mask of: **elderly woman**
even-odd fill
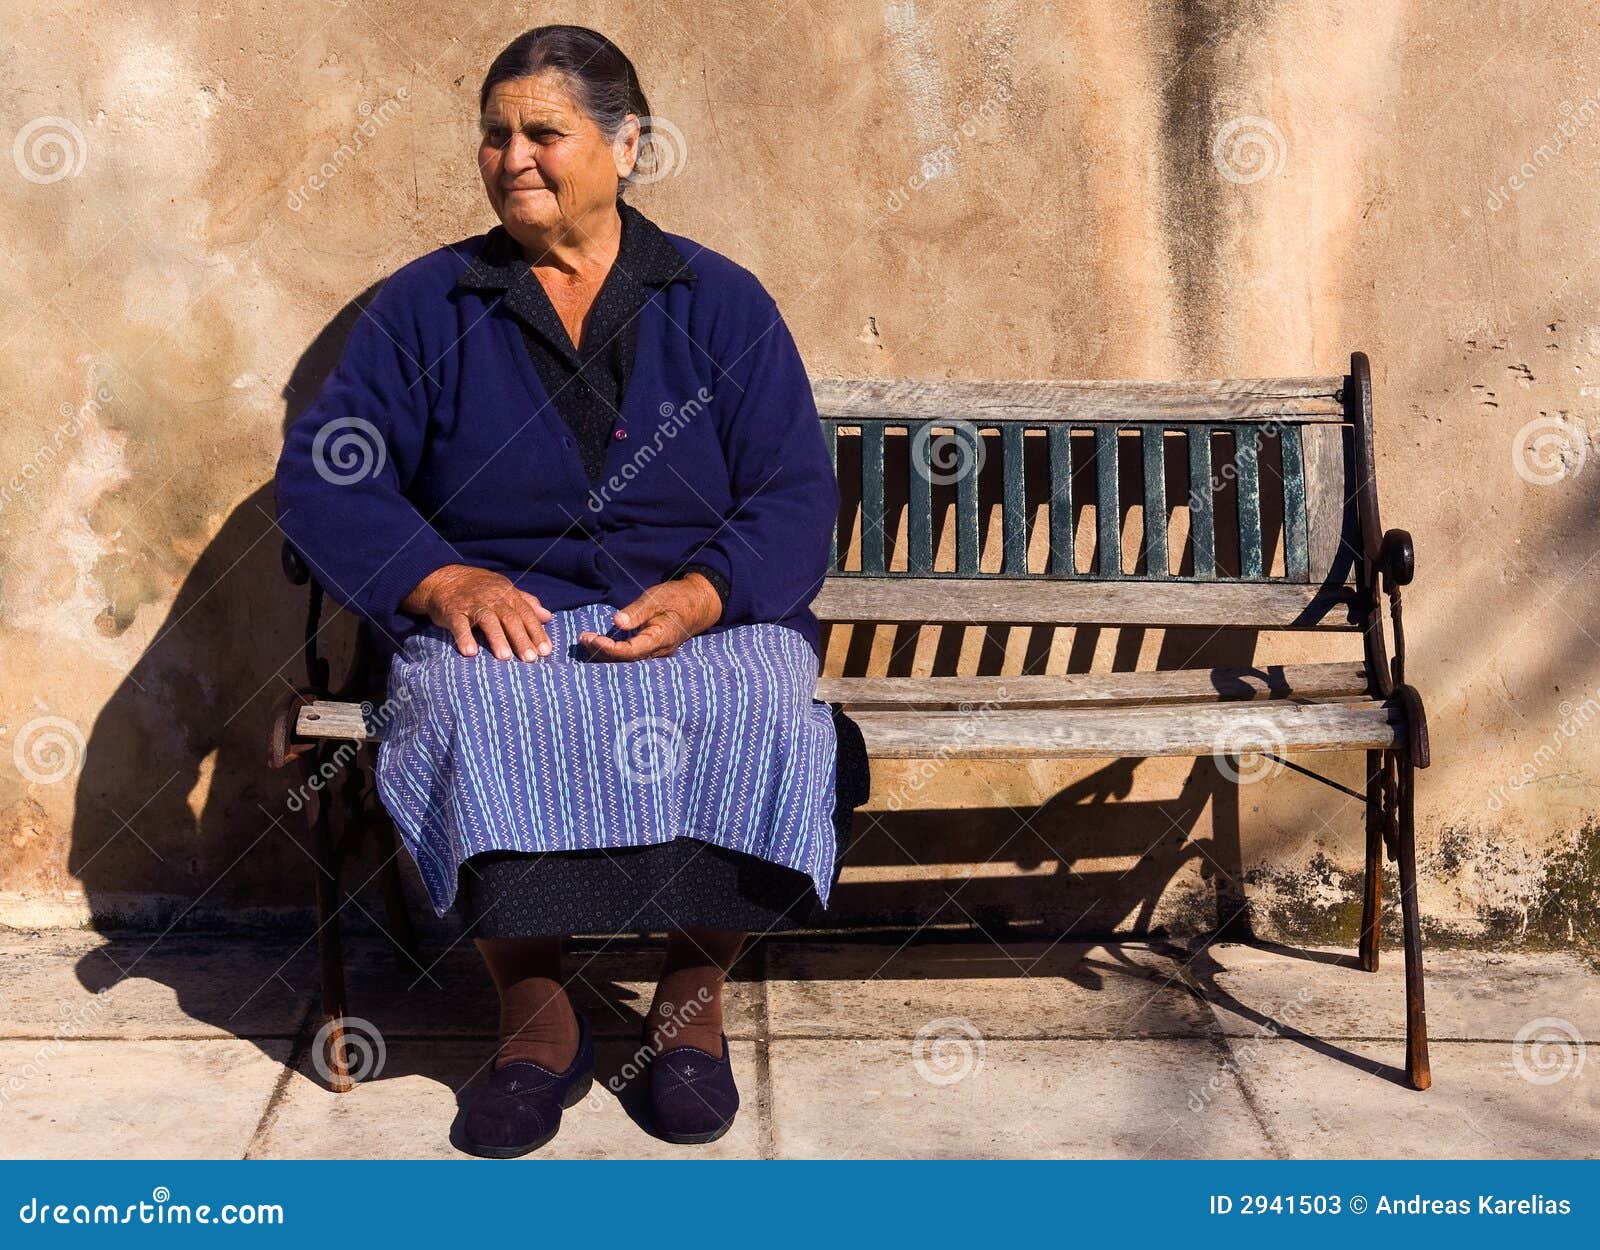
[[[509,1158],[543,1145],[589,1085],[595,1056],[590,1025],[568,1000],[561,939],[571,933],[668,932],[665,957],[642,1037],[655,1132],[673,1142],[709,1142],[726,1132],[739,1106],[722,1019],[722,985],[747,936],[815,921],[836,877],[839,813],[860,800],[857,779],[835,775],[839,722],[815,695],[819,626],[808,607],[824,574],[839,497],[805,369],[775,303],[752,273],[720,254],[662,229],[621,199],[648,135],[649,108],[631,63],[607,38],[579,26],[543,26],[521,35],[493,61],[481,89],[479,167],[500,227],[422,256],[387,279],[356,322],[335,373],[288,434],[277,472],[277,520],[331,594],[366,620],[388,663],[389,729],[378,758],[378,786],[440,914],[457,905],[500,993],[500,1046],[463,1119],[464,1145],[475,1154]]]

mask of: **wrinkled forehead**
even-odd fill
[[[569,128],[581,124],[585,118],[575,99],[566,76],[558,71],[547,71],[540,74],[499,82],[491,89],[483,114],[485,120],[520,128],[534,122],[545,122]]]

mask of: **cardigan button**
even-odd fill
[[[617,429],[614,434],[614,438],[619,441],[626,439],[627,435],[625,430],[621,429]]]

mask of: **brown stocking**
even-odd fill
[[[722,1056],[723,1009],[722,994],[725,977],[738,958],[746,936],[743,932],[709,929],[690,929],[671,933],[649,1016],[649,1042],[657,1052],[687,1045],[699,1048],[714,1056]]]
[[[512,1060],[530,1060],[554,1072],[565,1071],[576,1055],[579,1037],[577,1020],[561,980],[561,941],[560,937],[476,939],[475,943],[487,964],[500,998],[500,1043],[494,1066],[498,1067]]]

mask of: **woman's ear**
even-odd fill
[[[614,164],[619,178],[625,178],[631,174],[637,163],[640,152],[641,128],[638,116],[631,113],[626,116],[621,132],[613,145]]]

